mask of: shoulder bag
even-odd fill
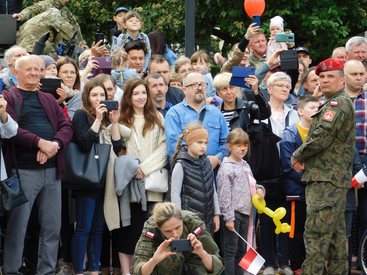
[[[85,190],[102,188],[105,183],[107,169],[111,148],[111,144],[100,144],[94,143],[90,151],[86,152],[82,151],[77,143],[70,143],[65,154],[65,169],[63,183],[64,187],[74,190]]]
[[[167,192],[168,190],[168,171],[166,168],[162,168],[152,172],[148,175],[144,177],[143,182],[144,180],[145,190],[154,192],[163,193]],[[140,150],[140,146],[138,141],[137,134],[133,130],[133,134],[138,150],[139,152]]]
[[[9,141],[11,142],[11,147],[14,166],[15,170],[15,174],[13,174],[5,180],[0,181],[1,201],[1,206],[2,210],[9,211],[16,207],[17,207],[29,201],[23,191],[20,180],[18,167],[15,155],[13,141]],[[0,141],[0,146],[2,146],[2,141]],[[1,155],[0,157],[0,167],[1,165]]]

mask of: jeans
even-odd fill
[[[74,269],[76,274],[83,273],[83,266],[85,253],[87,249],[88,263],[88,271],[98,271],[100,259],[102,243],[102,238],[105,220],[103,210],[104,193],[101,191],[97,197],[80,196],[76,198],[76,227],[73,238],[72,253]]]
[[[228,230],[224,221],[222,225],[221,240],[223,251],[223,257],[226,263],[225,272],[226,275],[244,275],[244,270],[238,265],[246,252],[246,243],[235,234],[235,233]],[[247,235],[249,224],[249,216],[235,211],[235,216],[234,227],[235,231],[239,233],[246,241]]]

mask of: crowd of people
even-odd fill
[[[309,49],[291,42],[277,42],[276,34],[284,34],[284,20],[278,16],[271,19],[269,43],[260,27],[252,22],[227,59],[217,52],[213,57],[202,48],[190,56],[179,56],[170,49],[161,31],[154,30],[148,34],[142,32],[143,18],[135,11],[123,6],[115,8],[113,19],[116,23],[108,38],[102,38],[88,47],[76,19],[66,6],[68,0],[42,0],[12,16],[22,23],[17,35],[17,43],[5,51],[4,60],[6,65],[0,72],[2,94],[0,96],[1,180],[5,180],[16,166],[19,170],[20,181],[28,202],[0,215],[5,237],[2,273],[7,274],[104,274],[249,274],[238,265],[247,249],[244,239],[258,250],[265,260],[262,275],[283,274],[287,275],[348,274],[351,268],[353,252],[351,240],[353,224],[358,224],[358,240],[367,228],[367,192],[362,183],[351,188],[352,177],[367,162],[367,39],[360,36],[351,37],[344,46],[336,45],[329,58],[313,66],[311,53],[318,49]],[[111,149],[106,174],[100,188],[74,189],[64,182],[65,152],[72,141],[84,152],[89,152],[95,144],[111,144]],[[274,220],[264,215],[256,215],[250,198],[257,193],[270,209],[287,208],[286,221],[293,226],[290,234],[275,234]],[[76,58],[61,55],[59,43],[73,38],[83,52]],[[288,49],[296,53],[296,68],[282,69],[280,54]],[[232,71],[237,66],[252,67],[254,72],[241,78],[242,84],[235,86]],[[191,251],[179,252],[170,250],[177,239],[186,239]],[[41,55],[34,54],[34,47],[45,33],[50,33]],[[158,190],[145,185],[157,171],[161,174]],[[47,93],[44,79],[60,80],[60,85]],[[213,76],[211,72],[212,59],[221,67],[220,72]],[[110,108],[107,102],[115,101],[118,108]]]

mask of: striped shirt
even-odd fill
[[[235,109],[231,110],[226,110],[222,109],[222,113],[226,122],[227,126],[229,131],[231,131],[230,122],[234,115]]]

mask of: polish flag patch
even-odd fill
[[[198,236],[203,232],[203,229],[200,227],[199,227],[195,229],[194,232],[195,235]]]
[[[261,255],[257,253],[255,249],[254,249],[250,246],[248,250],[239,263],[239,266],[248,272],[256,275],[258,273],[265,262],[265,260]]]
[[[152,239],[154,238],[154,233],[153,233],[149,231],[146,233],[146,237]]]

